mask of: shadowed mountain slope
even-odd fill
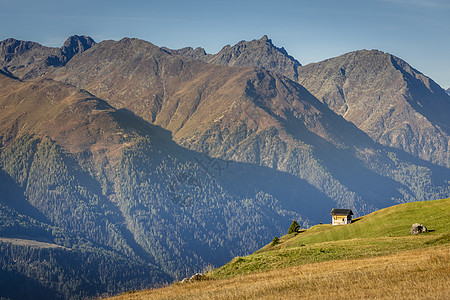
[[[21,288],[22,294],[17,291],[3,290],[1,296],[29,299],[45,299],[44,295],[30,293],[32,288],[49,290],[55,299],[64,298],[75,298],[107,292],[117,292],[138,286],[147,287],[173,278],[156,265],[156,260],[144,251],[130,236],[124,217],[117,205],[108,198],[107,178],[114,178],[109,160],[116,161],[121,151],[133,139],[124,137],[123,121],[125,117],[103,101],[84,91],[50,80],[22,82],[0,74],[0,175],[1,179],[0,214],[0,236],[23,239],[24,243],[16,244],[6,241],[0,242],[3,266],[1,276],[6,276],[9,283],[22,282]],[[44,248],[33,246],[33,240],[41,240],[64,247]],[[129,135],[136,134],[137,130],[129,129]],[[101,177],[104,181],[95,181]]]

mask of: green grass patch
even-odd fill
[[[268,245],[251,255],[236,258],[228,264],[212,272],[210,276],[214,278],[229,278],[234,276],[311,263],[340,259],[354,259],[391,254],[401,251],[428,247],[450,243],[450,199],[402,204],[377,211],[364,217],[359,218],[352,224],[335,226],[329,225],[317,225],[301,233],[286,235],[280,238],[277,245],[273,246]],[[421,223],[427,227],[430,232],[415,236],[410,235],[409,231],[413,223]]]
[[[393,237],[410,236],[409,232],[413,223],[421,223],[432,231],[427,234],[436,235],[450,232],[450,198],[441,200],[406,203],[383,209],[359,218],[354,223],[346,225],[317,225],[312,227],[305,232],[286,242],[284,247],[297,247],[302,244],[306,245],[330,241],[335,241],[358,238]]]

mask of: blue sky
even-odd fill
[[[35,41],[48,46],[61,46],[67,37],[74,34],[91,36],[98,42],[107,39],[118,40],[124,37],[141,38],[159,46],[178,48],[188,46],[205,48],[208,53],[216,53],[226,44],[234,44],[242,40],[252,40],[267,34],[276,46],[283,47],[302,64],[319,61],[359,49],[376,49],[391,53],[403,59],[445,88],[450,87],[450,0],[321,0],[235,1],[209,0],[160,1],[72,0],[0,0],[0,40],[12,37],[19,39]]]

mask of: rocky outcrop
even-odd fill
[[[60,58],[61,64],[65,65],[72,57],[78,53],[82,53],[90,48],[94,45],[95,45],[95,41],[90,37],[84,36],[79,36],[76,35],[69,37],[65,42],[63,46],[60,50]]]
[[[57,58],[59,54],[59,49],[46,47],[34,42],[22,41],[10,38],[0,42],[0,68],[4,70],[7,73],[14,76],[25,79],[37,77],[45,73],[48,69],[49,64],[53,64],[59,61]]]
[[[410,233],[411,235],[415,235],[423,233],[428,232],[427,228],[423,225],[418,223],[414,223],[411,228]]]
[[[201,273],[196,273],[189,278],[185,278],[181,281],[179,282],[182,284],[190,283],[198,281],[201,281],[206,279],[206,275],[205,275]]]

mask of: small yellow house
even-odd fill
[[[332,225],[341,225],[350,224],[352,219],[353,212],[349,209],[332,209],[331,213],[330,213],[332,217]]]

